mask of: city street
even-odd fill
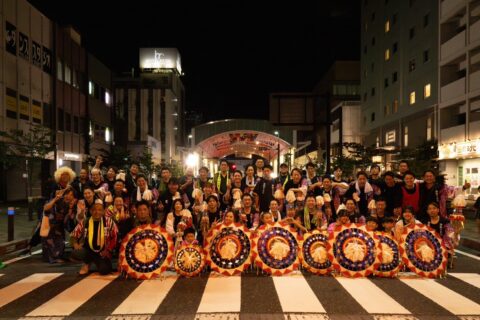
[[[282,277],[270,277],[251,271],[240,276],[224,277],[213,273],[190,279],[178,277],[175,273],[167,272],[162,279],[143,281],[120,278],[117,274],[101,277],[94,273],[86,277],[77,276],[79,265],[69,263],[62,265],[50,265],[42,262],[39,254],[9,264],[7,268],[0,270],[0,319],[26,318],[31,319],[62,319],[67,317],[71,319],[281,319],[347,319],[354,316],[360,319],[480,319],[480,271],[479,256],[457,251],[456,266],[445,279],[422,279],[410,273],[401,274],[398,279],[323,277],[300,272]]]

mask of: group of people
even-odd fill
[[[378,165],[371,166],[369,172],[361,171],[357,172],[355,181],[349,183],[343,179],[341,167],[334,167],[332,175],[317,176],[314,163],[308,163],[304,171],[281,164],[277,178],[272,178],[272,166],[260,158],[243,170],[230,170],[230,164],[224,159],[219,161],[219,171],[212,176],[207,167],[201,167],[196,177],[192,169],[187,169],[183,177],[173,177],[169,167],[162,167],[159,180],[150,180],[140,172],[138,164],[132,163],[126,173],[119,171],[114,167],[104,168],[100,157],[92,170],[81,169],[78,176],[70,167],[60,167],[55,173],[55,186],[49,201],[45,204],[41,229],[44,260],[53,263],[64,262],[65,240],[68,232],[73,249],[70,259],[83,262],[79,274],[87,274],[93,262],[101,275],[112,271],[112,258],[118,250],[122,238],[134,228],[144,224],[156,224],[162,226],[175,240],[176,244],[197,244],[203,247],[208,232],[220,223],[228,224],[235,223],[243,224],[254,232],[263,224],[281,223],[293,227],[300,233],[316,230],[331,232],[335,227],[351,223],[364,224],[370,231],[384,231],[398,238],[405,228],[420,223],[430,226],[443,238],[449,250],[455,246],[447,211],[447,191],[445,185],[437,183],[435,172],[428,170],[424,172],[422,177],[417,177],[409,170],[407,161],[401,161],[397,174],[389,171],[382,173]]]

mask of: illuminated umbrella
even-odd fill
[[[297,234],[295,230],[289,226],[285,226],[278,222],[274,224],[263,225],[257,229],[257,235],[252,239],[253,247],[253,256],[256,265],[266,272],[270,274],[279,276],[293,271],[297,269],[299,265],[298,250]]]
[[[346,224],[348,225],[337,226],[333,232],[329,236],[328,248],[329,258],[333,264],[333,268],[338,271],[343,275],[347,277],[365,277],[373,273],[380,263],[380,248],[374,232],[367,231],[364,226],[359,226],[355,224]]]
[[[299,257],[302,264],[305,269],[314,274],[323,275],[327,274],[331,271],[332,263],[329,259],[328,254],[328,235],[316,230],[311,233],[306,233],[300,245]]]
[[[251,252],[250,233],[248,229],[242,225],[233,223],[228,225],[221,224],[212,229],[207,236],[206,243],[207,262],[213,270],[222,274],[227,275],[239,274],[250,265],[251,257],[250,259]]]
[[[175,258],[175,268],[177,272],[181,275],[188,277],[192,277],[198,275],[202,270],[205,264],[205,256],[203,250],[200,246],[196,245],[181,245],[177,250]]]
[[[173,240],[163,228],[153,224],[142,225],[130,231],[124,238],[120,246],[119,261],[119,270],[125,272],[127,276],[137,279],[149,279],[157,276],[166,269],[172,260],[173,254]]]
[[[404,264],[412,271],[423,277],[435,278],[443,275],[446,268],[447,260],[447,250],[443,244],[443,240],[438,237],[433,229],[425,225],[417,224],[412,228],[406,228],[401,236],[402,242],[400,246],[400,250]]]
[[[402,262],[399,245],[392,235],[388,233],[383,232],[378,234],[379,242],[380,242],[381,256],[380,260],[381,262],[376,270],[375,269],[374,275],[381,277],[396,277],[401,267],[401,262]]]

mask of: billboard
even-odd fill
[[[181,58],[179,53],[176,48],[140,48],[139,57],[139,64],[141,69],[176,69],[180,75],[182,73],[181,62]]]

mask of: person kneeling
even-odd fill
[[[79,272],[80,276],[88,273],[92,262],[96,265],[98,272],[102,275],[109,274],[112,270],[112,265],[111,260],[112,252],[115,248],[118,230],[114,222],[111,218],[104,216],[104,209],[102,201],[97,199],[91,210],[91,217],[79,223],[74,230],[71,235],[74,239],[74,250],[71,255],[84,262]]]

